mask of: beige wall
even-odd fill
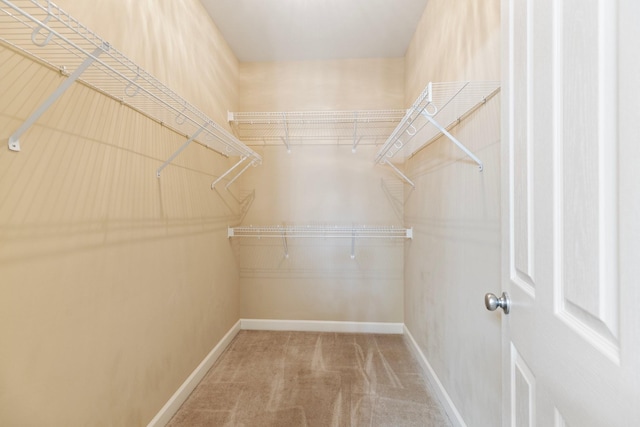
[[[355,260],[351,259],[351,239],[288,239],[289,257],[285,258],[281,240],[236,239],[241,279],[241,317],[248,318],[402,322],[402,274],[403,242],[356,240]],[[293,141],[291,153],[283,146],[256,147],[264,156],[263,166],[250,169],[243,178],[239,191],[248,194],[255,189],[255,199],[243,221],[243,225],[309,224],[362,225],[402,225],[403,186],[384,168],[376,167],[373,162],[377,147],[363,144],[352,154],[350,145],[337,145],[332,141],[320,141],[302,146]],[[240,106],[242,111],[281,111],[402,108],[404,74],[403,61],[399,59],[323,61],[240,64]]]
[[[428,82],[471,80],[499,80],[500,76],[500,6],[499,1],[493,0],[446,1],[442,0],[430,0],[420,21],[406,54],[406,78],[405,105],[411,105],[424,88]]]
[[[194,143],[156,180],[155,170],[185,139],[82,85],[76,85],[24,135],[20,154],[0,148],[0,356],[0,425],[145,425],[239,317],[256,318],[406,322],[468,424],[481,425],[499,411],[499,379],[493,374],[499,357],[499,323],[482,308],[482,295],[499,281],[499,108],[497,96],[454,131],[487,165],[484,173],[458,160],[461,154],[447,141],[437,141],[407,163],[406,169],[418,188],[410,193],[389,170],[372,165],[376,147],[363,145],[353,155],[349,147],[332,144],[305,146],[256,148],[266,159],[262,167],[252,168],[229,191],[209,191],[209,183],[232,163]],[[84,2],[59,0],[60,5],[222,125],[228,111],[263,111],[403,108],[411,103],[429,80],[499,79],[499,2],[431,0],[405,59],[239,64],[197,0],[174,2],[107,0]],[[289,258],[284,258],[281,241],[226,240],[226,225],[241,222],[245,224],[326,223],[415,226],[417,238],[405,245],[384,241],[356,241],[356,260],[350,259],[351,241],[325,240],[289,241]],[[60,81],[60,75],[3,48],[0,52],[0,140],[4,141]],[[255,198],[245,213],[236,202],[254,192]]]
[[[405,323],[426,356],[468,426],[494,426],[499,418],[501,389],[500,364],[500,317],[486,311],[482,302],[485,292],[500,292],[500,113],[499,96],[496,96],[451,131],[484,162],[485,168],[481,173],[449,139],[440,138],[406,162],[407,175],[416,183],[416,191],[410,194],[405,205],[405,224],[414,227],[415,238],[407,247],[405,255]],[[406,101],[411,103],[429,81],[482,80],[500,80],[500,1],[475,0],[467,1],[430,0],[406,57]]]
[[[15,426],[146,425],[239,317],[238,269],[226,236],[226,225],[237,220],[238,206],[228,195],[210,191],[210,182],[228,166],[230,161],[194,143],[164,171],[161,180],[155,177],[155,169],[184,142],[184,137],[77,83],[22,137],[22,150],[19,154],[0,147],[0,425]],[[61,6],[111,41],[113,45],[142,61],[151,73],[168,80],[169,85],[222,123],[228,109],[235,108],[237,63],[210,22],[198,1],[130,2],[113,0],[96,2],[60,1]],[[4,48],[0,48],[0,139],[2,143],[61,81],[61,75]]]
[[[361,59],[317,61],[263,62],[242,63],[240,67],[239,82],[239,111],[287,111],[310,110],[366,110],[404,108],[403,94],[404,88],[404,61],[401,57],[393,59]]]

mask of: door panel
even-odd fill
[[[503,99],[504,181],[503,242],[504,252],[503,287],[512,297],[511,313],[503,318],[503,385],[509,397],[504,399],[503,424],[515,426],[632,426],[640,420],[640,358],[636,355],[640,347],[638,269],[627,261],[640,253],[640,234],[636,219],[640,216],[640,168],[630,166],[640,155],[636,140],[639,117],[637,74],[623,72],[619,64],[638,68],[637,54],[640,7],[634,0],[503,0],[504,38]],[[627,110],[636,111],[635,117],[630,117]]]
[[[514,410],[512,413],[512,420],[511,425],[519,427],[534,427],[536,424],[535,418],[536,412],[536,406],[535,391],[536,393],[535,380],[533,374],[528,366],[520,356],[513,344],[511,347],[511,388],[512,392],[511,401],[511,405]]]
[[[592,1],[573,0],[553,3],[553,30],[554,118],[555,178],[556,238],[555,256],[556,276],[556,312],[573,329],[615,360],[619,359],[618,344],[618,275],[616,263],[617,232],[616,167],[617,140],[615,120],[617,116],[616,93],[617,88],[616,59],[615,3],[608,0]]]
[[[532,61],[532,41],[530,37],[531,23],[530,3],[523,1],[515,1],[513,7],[513,60],[512,64],[513,80],[513,110],[512,161],[514,174],[511,187],[511,200],[513,205],[510,211],[512,228],[512,255],[510,259],[513,281],[533,296],[535,287],[534,273],[534,218],[532,209],[533,185],[532,152],[531,105],[532,99],[530,79],[530,65]]]

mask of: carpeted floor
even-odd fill
[[[420,367],[401,335],[350,334],[293,332],[241,331],[169,423],[170,427],[220,426],[277,427],[318,426],[394,426],[451,426],[444,412],[425,384]]]

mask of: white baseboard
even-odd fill
[[[326,321],[294,320],[245,319],[241,319],[241,329],[246,330],[296,331],[321,332],[358,333],[400,334],[404,332],[404,323],[366,322]]]
[[[412,349],[422,367],[426,377],[432,386],[432,390],[436,393],[438,398],[455,427],[467,427],[465,422],[452,400],[422,351],[408,329],[405,324],[404,329],[404,333],[408,338]]]
[[[191,374],[150,422],[147,427],[157,427],[164,426],[168,423],[188,397],[204,377],[209,370],[241,329],[241,321],[238,321],[225,335]]]

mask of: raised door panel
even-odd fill
[[[514,409],[511,414],[511,425],[514,427],[536,427],[536,383],[535,378],[530,368],[518,352],[515,346],[511,345],[511,365],[510,369],[511,375],[511,407]]]
[[[512,117],[510,130],[511,136],[509,140],[511,157],[510,162],[510,206],[509,210],[511,234],[510,274],[514,283],[531,296],[535,296],[534,257],[534,224],[533,201],[533,151],[532,106],[533,96],[530,76],[533,60],[531,30],[532,25],[531,2],[516,0],[512,4],[512,23],[510,27],[512,60],[509,67],[513,85],[509,104]]]
[[[562,2],[553,2],[553,73],[554,99],[552,104],[554,135],[554,269],[555,312],[566,324],[613,360],[619,360],[618,294],[617,247],[617,195],[616,73],[615,3],[608,0],[593,1],[567,0]]]

